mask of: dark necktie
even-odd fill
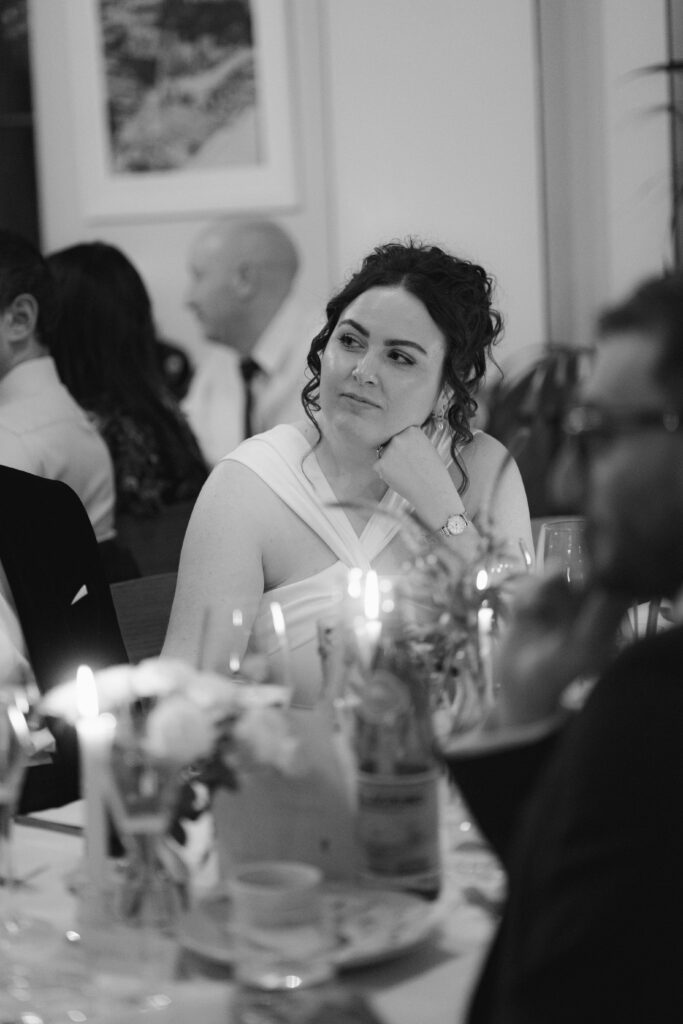
[[[250,357],[246,357],[240,361],[240,370],[244,384],[244,437],[247,438],[253,435],[252,417],[253,403],[253,395],[252,382],[255,376],[260,372],[260,368],[257,362]]]

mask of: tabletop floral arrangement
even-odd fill
[[[264,703],[260,688],[251,684],[260,681],[266,669],[259,656],[244,658],[239,674],[228,676],[195,668],[179,660],[159,658],[146,659],[137,665],[116,665],[99,670],[93,675],[99,713],[113,713],[119,722],[134,732],[150,756],[175,762],[180,767],[194,766],[197,773],[213,771],[218,778],[221,768],[223,783],[228,786],[238,786],[238,764],[268,764],[285,771],[293,770],[297,744],[289,730],[284,709]],[[41,710],[44,715],[77,722],[80,712],[77,680],[71,680],[51,690],[42,700]]]
[[[129,922],[145,921],[165,929],[173,924],[179,905],[186,904],[192,865],[181,852],[189,825],[210,808],[212,792],[216,787],[239,788],[241,773],[259,766],[271,766],[286,774],[298,773],[298,743],[290,731],[286,709],[269,702],[268,667],[264,657],[251,655],[244,657],[239,671],[229,676],[202,670],[174,659],[152,658],[135,665],[115,665],[93,673],[81,667],[76,678],[53,689],[41,700],[41,714],[61,718],[78,726],[84,719],[82,674],[86,672],[88,688],[96,692],[95,716],[99,723],[110,718],[111,731],[102,768],[89,778],[94,787],[103,776],[102,798],[109,810],[124,848],[124,880],[117,890],[115,918]],[[89,797],[87,763],[81,746],[81,773],[85,768],[86,853],[89,845],[88,816]],[[106,874],[101,865],[90,871],[90,878]],[[97,832],[107,831],[99,824]]]
[[[403,579],[408,614],[405,623],[405,639],[422,678],[429,681],[435,731],[466,731],[479,721],[494,701],[492,666],[493,647],[518,581],[532,570],[533,558],[521,538],[517,545],[497,537],[489,522],[479,523],[480,542],[473,553],[465,557],[446,543],[437,540],[411,516],[410,528],[403,535],[410,539],[411,556]]]
[[[228,676],[196,668],[176,659],[148,658],[136,665],[121,664],[101,669],[92,675],[99,715],[111,713],[116,721],[116,747],[136,745],[142,755],[159,763],[165,762],[178,781],[174,789],[175,805],[171,813],[170,834],[182,845],[185,841],[185,823],[197,819],[208,807],[215,788],[238,789],[240,773],[258,766],[271,766],[289,775],[298,773],[298,742],[291,733],[285,708],[265,703],[267,666],[261,655],[248,655],[243,659],[239,672]],[[59,717],[76,725],[81,714],[78,682],[75,678],[52,689],[43,698],[39,709],[46,717]]]

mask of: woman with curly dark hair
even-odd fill
[[[373,568],[386,575],[399,573],[409,553],[398,514],[409,509],[423,525],[465,557],[477,550],[482,528],[491,529],[521,557],[520,540],[531,549],[530,523],[525,494],[517,468],[500,442],[470,427],[487,359],[502,330],[501,316],[492,305],[492,280],[480,266],[433,246],[411,241],[378,246],[328,305],[325,326],[313,340],[307,361],[311,378],[301,395],[308,420],[278,427],[243,443],[217,466],[199,498],[188,529],[165,654],[196,659],[208,607],[215,637],[204,652],[204,664],[224,668],[237,642],[226,625],[235,606],[244,611],[247,629],[268,599],[283,606],[293,653],[296,704],[314,704],[322,680],[316,646],[316,622],[336,597],[350,567]]]

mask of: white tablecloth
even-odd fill
[[[453,832],[447,840],[447,879],[440,901],[444,919],[434,936],[412,952],[371,967],[343,972],[342,983],[367,996],[373,1009],[386,1024],[457,1024],[463,1020],[468,996],[493,928],[493,918],[477,905],[469,902],[463,892],[495,882],[495,869],[489,857],[474,845],[470,852],[453,853]],[[77,902],[67,889],[64,879],[78,866],[82,853],[82,839],[74,834],[19,824],[15,830],[17,876],[29,880],[16,891],[21,910],[48,918],[59,930],[59,941],[65,943],[62,934],[77,924]],[[198,976],[168,985],[165,990],[172,997],[169,1005],[153,1013],[159,1024],[184,1024],[193,1019],[209,1024],[227,1024],[234,990],[226,969],[226,977],[220,981]],[[138,1018],[128,1007],[116,1006],[114,1001],[86,1019],[121,1024]],[[57,812],[47,812],[40,817],[69,825],[81,820],[78,804]]]

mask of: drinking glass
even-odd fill
[[[571,585],[581,584],[585,581],[586,568],[585,525],[583,518],[547,521],[542,524],[539,534],[537,548],[537,568],[540,573],[559,572]]]
[[[292,695],[292,673],[285,621],[281,606],[276,602],[263,602],[255,617],[248,614],[246,607],[236,607],[232,610],[228,626],[229,650],[227,667],[230,676],[244,689],[249,701],[256,706],[289,707]]]
[[[286,861],[262,862],[236,866],[227,883],[231,901],[231,929],[235,945],[234,971],[236,983],[263,990],[284,991],[318,985],[334,976],[332,916],[323,899],[322,870],[310,864]]]
[[[493,658],[500,621],[504,618],[507,605],[513,598],[516,584],[532,570],[533,559],[522,539],[513,547],[490,544],[462,582],[455,581],[451,587],[452,599],[446,626],[434,631],[437,640],[429,667],[430,693],[434,742],[446,770],[448,786],[444,808],[449,843],[458,851],[458,869],[469,876],[479,876],[483,859],[485,873],[493,871],[496,881],[500,875],[498,867],[491,868],[491,858],[448,765],[469,735],[478,730],[496,705],[496,686],[493,674]]]
[[[180,779],[180,766],[177,761],[151,753],[149,742],[150,720],[157,698],[140,698],[116,710],[116,726],[106,771],[106,792],[112,819],[125,851],[125,856],[115,872],[113,866],[106,896],[105,915],[90,915],[85,892],[80,929],[84,953],[96,982],[93,988],[93,998],[97,1006],[105,1007],[115,989],[117,998],[139,1011],[147,1011],[170,1001],[166,991],[173,975],[177,953],[176,928],[181,910],[185,907],[187,878],[172,848],[165,840],[176,805]]]
[[[17,705],[12,691],[0,692],[0,866],[2,887],[4,895],[4,905],[1,922],[3,939],[16,935],[19,929],[19,923],[14,902],[15,883],[12,852],[12,835],[13,817],[20,793],[28,760],[31,752],[30,737],[25,718]]]
[[[543,574],[559,573],[571,587],[581,587],[586,580],[587,558],[585,539],[585,519],[579,517],[571,519],[543,522],[539,534],[537,548],[537,571]],[[581,677],[572,682],[563,695],[562,702],[567,708],[576,709],[581,707],[592,687],[594,679]]]
[[[53,931],[52,927],[40,918],[20,912],[16,905],[15,894],[18,882],[14,875],[13,854],[13,820],[28,765],[34,750],[30,725],[34,724],[37,729],[38,724],[34,717],[28,717],[25,711],[29,711],[28,694],[21,690],[0,692],[0,873],[4,894],[4,904],[0,923],[3,939],[10,938],[16,949],[20,942],[28,944]]]
[[[163,852],[163,840],[168,830],[175,807],[180,778],[180,769],[177,761],[150,753],[147,740],[147,720],[155,703],[154,699],[144,699],[119,711],[109,767],[109,797],[113,819],[126,851],[126,860],[123,883],[118,894],[118,917],[130,926],[144,930],[150,928],[169,935],[173,934],[181,900],[174,880],[168,871],[168,859]]]

